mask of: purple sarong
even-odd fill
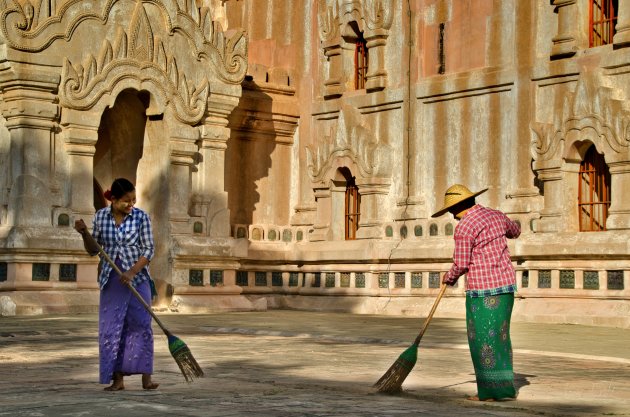
[[[114,372],[120,372],[124,375],[153,373],[153,335],[151,325],[151,316],[126,286],[120,282],[118,274],[112,271],[107,283],[100,293],[99,318],[99,331],[100,383],[108,384],[112,381]],[[145,301],[150,305],[151,299],[150,285],[148,281],[144,281],[135,288]],[[120,265],[117,259],[116,264]]]

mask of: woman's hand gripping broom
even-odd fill
[[[137,298],[163,331],[167,337],[169,346],[169,350],[179,367],[187,382],[191,382],[195,378],[204,377],[203,371],[193,356],[191,351],[183,341],[171,333],[162,323],[142,297],[129,282],[127,285],[131,292]],[[122,275],[122,272],[111,258],[107,254],[103,249],[94,239],[88,231],[83,236],[95,248],[98,248],[99,255],[108,262],[118,275]]]
[[[421,340],[447,287],[445,284],[442,284],[440,291],[419,334],[411,346],[405,350],[388,370],[373,386],[380,392],[391,394],[402,391],[402,384],[410,372],[417,362],[417,357],[418,347]]]

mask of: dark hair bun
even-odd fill
[[[108,198],[111,202],[111,198],[120,199],[126,194],[130,192],[135,191],[134,185],[128,180],[124,178],[117,178],[112,184],[110,194],[110,198]]]

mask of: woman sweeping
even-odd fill
[[[515,271],[512,265],[507,244],[507,238],[517,238],[520,234],[520,225],[507,217],[504,213],[475,204],[475,197],[487,190],[472,193],[466,186],[456,184],[447,189],[444,200],[444,206],[431,217],[437,217],[449,211],[459,222],[454,233],[455,247],[452,266],[443,278],[443,282],[453,286],[461,275],[467,274],[466,285],[466,319],[469,347],[475,370],[478,394],[467,399],[478,401],[486,401],[515,399],[517,395],[514,383],[510,323],[516,288]]]
[[[103,195],[112,203],[97,212],[94,217],[92,236],[116,264],[123,273],[119,276],[108,263],[100,260],[98,282],[101,289],[99,311],[99,332],[100,384],[111,384],[104,390],[115,391],[124,390],[124,375],[142,374],[142,387],[151,391],[160,385],[151,380],[153,369],[153,335],[151,325],[151,316],[129,290],[128,284],[132,285],[147,303],[151,302],[152,287],[148,267],[154,253],[154,245],[150,217],[143,211],[135,207],[136,194],[134,185],[125,178],[117,178]],[[89,254],[98,254],[98,249],[87,239],[88,229],[83,220],[76,220],[75,228],[83,237],[84,245]]]

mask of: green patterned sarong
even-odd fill
[[[478,391],[479,400],[511,398],[516,396],[514,381],[512,350],[510,335],[510,322],[514,299],[514,293],[506,293],[498,295],[481,297],[473,297],[467,294],[466,301],[466,316],[469,347],[475,371]]]

